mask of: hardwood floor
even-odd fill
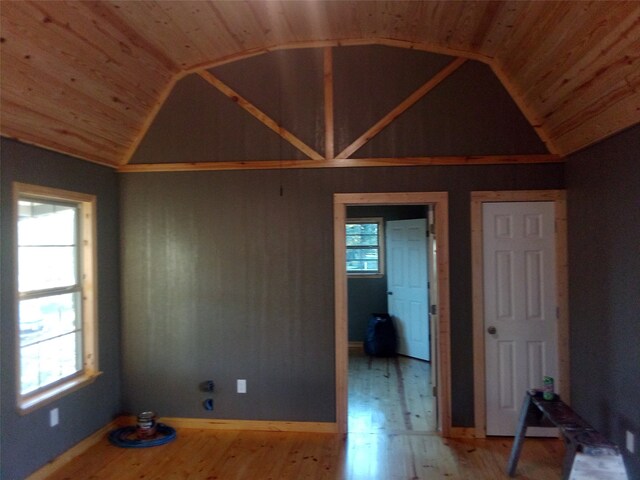
[[[144,479],[263,480],[336,479],[353,480],[506,479],[505,469],[512,442],[512,438],[492,438],[484,440],[458,439],[443,439],[432,431],[435,420],[432,399],[427,393],[429,364],[405,359],[374,359],[370,364],[366,356],[350,360],[350,399],[349,434],[345,437],[334,434],[206,430],[179,428],[177,440],[163,446],[138,449],[125,449],[111,446],[105,438],[50,476],[48,480],[105,479],[132,480]],[[560,478],[564,447],[558,439],[526,439],[518,467],[518,479],[551,480]]]
[[[401,356],[389,358],[379,358],[366,356],[361,348],[351,348],[349,354],[349,403],[348,432],[375,433],[436,432],[436,420],[435,400],[432,394],[431,375],[431,366],[428,362]]]

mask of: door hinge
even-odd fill
[[[433,397],[437,397],[437,387],[435,384],[432,388],[432,393]]]
[[[432,315],[437,315],[437,305],[434,304],[430,306],[430,311],[428,312]]]

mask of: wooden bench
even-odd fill
[[[622,457],[617,446],[609,441],[576,413],[555,394],[553,400],[544,400],[541,392],[533,390],[528,392],[525,396],[510,457],[508,463],[507,472],[512,478],[515,474],[527,427],[557,427],[565,440],[566,452],[563,467],[563,480],[585,480],[590,479],[627,480],[627,476]]]

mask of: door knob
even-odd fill
[[[487,332],[492,335],[497,333],[497,331],[496,327],[492,326],[491,326],[487,328]]]
[[[392,291],[388,291],[387,294],[388,295],[393,295],[393,292]]]

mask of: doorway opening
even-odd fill
[[[347,206],[346,239],[347,248],[349,369],[348,388],[348,432],[353,433],[414,432],[428,433],[437,431],[437,418],[433,390],[430,340],[429,291],[430,240],[428,222],[430,206],[421,205]]]
[[[431,364],[418,365],[420,361],[402,357],[397,361],[380,358],[373,360],[384,376],[395,376],[395,382],[403,375],[403,369],[411,375],[423,376],[418,383],[422,385],[424,397],[430,397],[432,392],[427,392],[428,376],[436,386],[435,403],[432,407],[437,413],[437,418],[428,429],[436,430],[444,436],[449,436],[451,427],[450,414],[449,310],[448,267],[448,205],[446,192],[409,193],[334,194],[335,321],[336,369],[336,420],[339,432],[349,432],[348,373],[349,369],[348,312],[348,286],[346,268],[346,251],[345,228],[348,207],[369,206],[419,206],[424,210],[427,225],[436,225],[435,241],[429,242],[434,261],[428,263],[431,295],[429,306],[434,305],[435,309],[431,310],[431,331],[425,334],[432,339],[429,357]],[[409,423],[404,406],[400,404],[400,425],[404,424],[409,429],[413,429],[413,423]],[[427,424],[420,420],[417,424],[420,431]],[[361,358],[355,360],[361,364],[369,360]],[[405,388],[400,386],[396,383],[396,388]]]

